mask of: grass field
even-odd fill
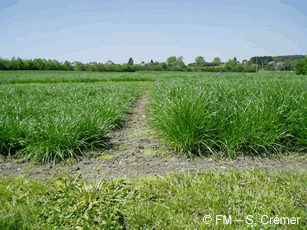
[[[119,82],[152,81],[156,81],[162,78],[169,78],[174,79],[183,76],[188,76],[190,77],[197,76],[205,73],[197,72],[184,72],[155,71],[140,71],[131,73],[109,72],[95,72],[73,71],[0,71],[0,85],[7,84],[17,84],[40,83],[44,84],[53,83],[84,83],[107,82]],[[216,75],[219,73],[206,73],[205,75],[211,74]],[[236,73],[227,73],[227,75],[232,74],[238,74]]]
[[[151,114],[154,126],[169,143],[181,150],[207,150],[213,152],[221,151],[225,153],[234,154],[238,152],[252,152],[258,154],[263,152],[270,153],[285,150],[307,150],[307,96],[306,92],[307,84],[306,78],[289,75],[280,76],[274,75],[257,76],[253,75],[237,74],[232,77],[226,76],[211,75],[204,77],[185,78],[174,80],[162,80],[155,83],[156,87],[152,95]]]
[[[187,152],[223,154],[227,156],[234,156],[243,152],[272,154],[284,150],[306,151],[307,141],[307,76],[297,76],[293,73],[277,73],[253,75],[249,73],[176,73],[152,72],[120,74],[62,72],[55,73],[32,71],[17,71],[8,76],[0,71],[0,154],[8,154],[8,150],[18,150],[20,156],[41,161],[65,160],[80,155],[87,150],[105,147],[107,142],[106,136],[113,128],[120,128],[132,104],[143,90],[151,90],[150,103],[148,114],[154,127],[163,139],[173,147]],[[15,178],[0,174],[0,229],[265,229],[307,229],[307,171],[298,173],[281,171],[277,172],[267,172],[254,169],[247,171],[237,171],[229,169],[225,173],[219,172],[175,173],[167,176],[143,177],[132,179],[101,180],[93,182],[85,182],[81,171],[76,179],[70,175],[56,174],[53,179],[45,183],[22,176]],[[133,81],[146,81],[143,88]],[[203,222],[211,218],[212,222],[208,224]],[[131,81],[126,83],[109,81]],[[93,170],[99,175],[99,168]],[[50,84],[53,82],[66,84]]]
[[[40,161],[46,161],[61,160],[80,155],[84,149],[88,149],[105,146],[105,136],[112,128],[120,126],[123,118],[128,111],[131,104],[141,92],[140,88],[134,84],[119,83],[115,84],[75,84],[71,84],[7,86],[0,87],[0,151],[5,152],[11,149],[21,149],[20,153],[30,158],[35,158]]]
[[[14,84],[37,83],[73,83],[82,82],[87,83],[102,82],[113,81],[111,82],[134,81],[153,81],[152,76],[136,75],[133,73],[117,73],[95,72],[73,71],[0,71],[0,84]]]

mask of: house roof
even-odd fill
[[[282,66],[283,64],[283,62],[276,62],[277,67],[278,66]]]

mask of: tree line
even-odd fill
[[[106,65],[102,63],[92,62],[84,64],[80,62],[74,62],[73,65],[68,60],[62,63],[54,59],[53,60],[49,59],[49,60],[37,58],[27,60],[13,57],[11,60],[7,59],[0,59],[0,70],[60,70],[73,71],[71,70],[80,71],[100,71],[133,72],[139,70],[149,70],[184,71],[193,71],[193,69],[183,63],[183,57],[170,56],[166,61],[161,63],[150,61],[150,63],[144,64],[144,66],[140,66],[134,65],[134,60],[130,57],[127,63],[122,65],[116,64]],[[271,70],[275,67],[270,62],[274,59],[270,56],[265,56],[261,57],[253,57],[244,65],[240,64],[235,57],[224,64],[221,70],[239,72],[253,72],[253,65],[257,64],[260,67],[262,67],[267,70]],[[201,71],[217,71],[209,66],[217,66],[221,63],[221,59],[219,57],[215,57],[212,63],[205,62],[205,58],[202,56],[195,57],[195,63],[194,67],[206,67],[204,68],[200,68]],[[298,67],[297,73],[304,74],[307,67],[305,63],[307,59],[303,60],[295,60],[295,66]],[[284,62],[280,69],[283,70],[290,70],[292,67],[289,62]]]

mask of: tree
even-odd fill
[[[33,59],[29,59],[29,60],[24,61],[24,68],[28,70],[34,70],[35,69],[34,64],[32,60]]]
[[[307,55],[305,59],[302,59],[296,62],[295,65],[295,71],[296,75],[300,75],[301,74],[303,75],[307,75]]]
[[[134,62],[132,58],[130,57],[129,61],[128,59],[128,64],[131,65],[133,65]]]
[[[150,63],[152,66],[154,63],[152,59]]]
[[[65,61],[64,64],[64,70],[73,70],[73,69],[70,62],[69,61]],[[93,66],[94,66],[94,65],[93,64]]]
[[[181,68],[187,68],[187,67],[183,61],[180,65]]]
[[[162,62],[162,67],[165,71],[167,67],[167,66],[166,62]]]
[[[234,66],[232,67],[237,66],[237,61],[236,56],[232,61],[231,64],[231,66]]]
[[[4,70],[5,69],[5,65],[3,60],[4,59],[0,58],[0,70]]]
[[[264,69],[270,70],[269,69],[269,63],[268,65],[269,61],[270,60],[266,59],[265,60],[263,64],[264,64]]]
[[[232,62],[226,62],[225,66],[224,64],[224,69],[231,70],[233,66],[232,67]]]
[[[33,61],[35,69],[39,70],[43,70],[45,65],[44,65],[43,61],[39,58],[37,59],[36,57]]]
[[[17,65],[17,69],[19,70],[23,70],[24,68],[24,63],[22,59],[18,57],[16,65]]]
[[[221,62],[221,59],[219,57],[215,57],[213,61],[215,63]]]
[[[245,67],[241,64],[240,64],[236,67],[238,68],[238,72],[242,72],[244,68]]]
[[[284,62],[281,68],[283,70],[290,70],[291,69],[291,65],[290,65],[289,61],[285,62]]]
[[[17,70],[17,61],[15,57],[13,57],[10,62],[9,60],[5,62],[5,65],[6,69],[11,70]]]
[[[45,70],[51,70],[55,69],[54,64],[53,66],[53,62],[50,58],[49,60],[45,62]]]
[[[75,69],[75,71],[85,71],[85,66],[80,62],[76,62]]]
[[[167,65],[168,64],[176,64],[177,61],[176,56],[172,56],[170,57],[166,60]]]
[[[64,68],[64,66],[58,61],[54,59],[53,61],[53,65],[56,70],[63,70]]]
[[[205,62],[205,61],[204,57],[200,56],[198,56],[195,60],[195,62],[199,65]]]
[[[180,56],[179,58],[178,56],[177,63],[179,66],[184,65],[183,58],[183,56]]]

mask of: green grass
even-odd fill
[[[155,176],[130,180],[118,179],[110,181],[82,182],[82,175],[76,178],[60,175],[45,184],[25,177],[11,178],[0,175],[0,224],[3,229],[153,229],[278,229],[306,229],[307,223],[307,176],[306,172],[296,173],[279,172],[271,173],[261,171],[255,170],[240,172],[228,169],[226,173],[203,172],[180,174],[172,174],[166,177]],[[273,224],[275,222],[263,224],[270,220],[266,217],[290,218],[294,217],[299,220],[294,224]],[[231,216],[232,220],[231,224],[224,224],[220,221],[216,222],[217,215]],[[210,215],[213,220],[210,225],[202,222],[205,215]],[[234,220],[243,220],[243,222],[238,222]]]
[[[4,86],[0,87],[0,151],[5,154],[12,150],[20,149],[19,154],[30,158],[34,158],[40,161],[48,161],[61,160],[82,154],[84,150],[95,148],[103,148],[106,144],[106,135],[109,131],[122,125],[123,120],[130,108],[131,104],[141,93],[141,88],[136,84],[121,83],[109,84],[63,84],[8,86]]]
[[[128,73],[120,73],[94,72],[72,71],[0,71],[0,84],[15,84],[38,83],[71,83],[82,82],[87,83],[102,82],[113,81],[111,82],[130,81],[153,81],[152,76],[146,76],[142,74]]]
[[[84,83],[107,82],[126,82],[139,81],[137,82],[151,81],[149,82],[155,81],[161,78],[170,78],[174,79],[183,76],[191,76],[189,77],[197,76],[201,73],[197,72],[184,72],[150,71],[140,71],[132,73],[108,72],[95,72],[73,71],[0,71],[0,85],[9,84],[17,84],[40,83],[44,84],[47,83]],[[212,73],[216,75],[218,73]]]
[[[72,158],[88,149],[105,147],[107,132],[122,125],[122,120],[129,110],[131,104],[141,92],[142,88],[151,92],[152,104],[150,108],[153,125],[166,140],[176,148],[188,150],[210,148],[212,152],[222,150],[229,154],[244,150],[256,152],[267,151],[277,151],[281,148],[306,150],[306,99],[307,95],[306,77],[287,73],[278,73],[258,75],[231,73],[158,73],[137,73],[135,77],[155,80],[155,87],[151,86],[153,82],[98,84],[79,84],[5,85],[2,80],[9,79],[0,72],[0,146],[2,153],[12,149],[21,148],[20,155],[44,161],[59,160],[65,158]],[[166,177],[155,176],[135,179],[87,182],[82,180],[82,171],[76,179],[66,175],[55,175],[54,179],[43,183],[22,176],[13,178],[0,174],[0,229],[212,229],[307,229],[307,173],[274,172],[270,173],[254,169],[250,171],[205,172],[178,174],[171,174]],[[42,78],[61,82],[63,77],[68,84],[70,78],[80,83],[88,78],[85,73],[63,73],[53,76],[47,76],[48,71],[35,75],[26,71],[17,71],[26,73],[23,79],[10,83],[34,83]],[[269,220],[265,215],[271,218],[299,218],[298,224],[265,224],[261,222],[261,216],[265,222]],[[232,216],[232,224],[216,223],[216,215]],[[204,215],[210,215],[214,220],[208,225],[203,222]],[[91,73],[90,78],[102,82],[102,75]],[[115,79],[124,79],[114,73]],[[114,157],[105,153],[104,158]]]
[[[241,152],[256,154],[270,154],[286,150],[303,151],[307,149],[307,81],[306,77],[300,77],[290,73],[277,74],[253,75],[240,74],[224,75],[205,74],[191,78],[185,77],[174,79],[161,79],[155,82],[155,87],[151,96],[152,100],[150,111],[153,126],[167,142],[179,150],[202,153],[206,151],[216,153],[222,151],[230,156],[234,156]]]

